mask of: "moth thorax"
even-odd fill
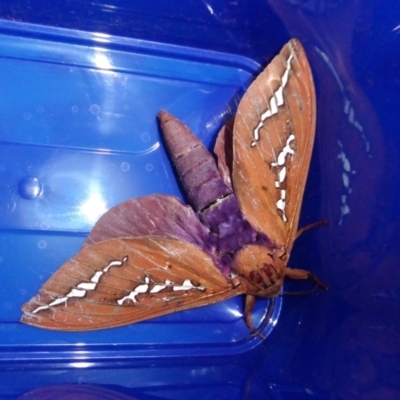
[[[254,245],[248,245],[239,250],[235,257],[233,266],[241,283],[242,289],[245,293],[263,297],[275,297],[280,293],[284,278],[285,264],[281,259],[274,254],[276,252],[264,246]]]

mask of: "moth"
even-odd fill
[[[280,295],[285,278],[319,280],[306,270],[288,268],[287,263],[295,240],[304,229],[297,230],[304,189],[309,168],[315,133],[316,103],[312,74],[304,49],[298,40],[292,38],[250,86],[240,102],[235,118],[223,127],[218,135],[214,151],[217,161],[188,127],[166,111],[161,111],[158,116],[165,144],[190,205],[186,205],[174,196],[156,194],[123,202],[106,212],[96,224],[79,252],[59,268],[34,297],[23,306],[22,322],[42,328],[69,331],[82,331],[116,327],[183,310],[219,302],[245,293],[245,320],[253,331],[251,312],[257,296],[271,298]]]

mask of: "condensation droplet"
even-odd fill
[[[99,114],[101,109],[99,105],[95,104],[93,104],[89,107],[89,111],[93,114],[95,115]]]
[[[38,107],[37,107],[36,111],[39,113],[43,113],[44,111],[44,107],[40,106]]]
[[[24,198],[28,200],[31,200],[37,198],[42,192],[42,186],[38,178],[31,176],[29,176],[24,178],[19,182],[18,189],[19,194]]]
[[[127,104],[126,104],[123,106],[124,110],[129,110],[130,106]]]
[[[20,291],[19,291],[21,295],[24,295],[28,292],[27,291],[26,289],[20,289]]]
[[[33,166],[31,166],[31,165],[27,167],[27,171],[31,173],[31,171],[32,173],[34,169]]]
[[[46,222],[42,222],[40,225],[40,229],[43,230],[48,230],[50,227],[48,223]]]
[[[5,165],[4,164],[0,164],[0,172],[4,172],[6,169]]]
[[[3,261],[3,258],[1,256],[0,259],[0,265]]]
[[[350,213],[350,209],[348,205],[344,205],[341,207],[341,211],[342,215],[343,216]]]
[[[130,164],[127,162],[122,162],[120,166],[121,170],[124,172],[126,172],[130,170]]]
[[[78,106],[75,106],[75,105],[71,107],[72,114],[73,113],[77,113],[79,110]]]
[[[38,248],[41,249],[45,249],[47,246],[47,242],[44,240],[40,240],[37,244]]]
[[[154,168],[153,164],[149,163],[147,165],[146,163],[145,169],[146,171],[151,172]]]
[[[150,141],[151,137],[151,135],[147,132],[143,132],[141,135],[141,140],[146,143]]]
[[[33,115],[29,112],[24,112],[23,114],[23,118],[26,120],[30,120],[32,116]]]
[[[342,173],[342,174],[343,185],[347,188],[348,188],[350,183],[348,175],[346,173]]]
[[[12,304],[10,302],[6,302],[4,305],[4,307],[7,311],[8,310],[12,309]]]

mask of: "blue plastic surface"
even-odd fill
[[[156,114],[162,109],[167,109],[189,123],[208,146],[223,122],[230,114],[226,106],[240,98],[240,93],[249,81],[257,65],[239,57],[223,57],[203,52],[204,56],[189,49],[176,49],[165,46],[153,44],[149,55],[147,47],[132,39],[124,39],[124,50],[105,50],[83,43],[82,36],[52,28],[35,28],[35,34],[46,35],[46,40],[31,37],[29,27],[4,23],[2,27],[14,29],[15,35],[0,35],[0,69],[5,77],[0,102],[1,154],[1,185],[3,189],[0,201],[1,216],[2,264],[6,265],[5,280],[14,284],[3,287],[0,292],[3,309],[0,328],[12,333],[0,344],[14,346],[14,350],[34,359],[48,358],[42,352],[50,345],[62,352],[67,346],[72,353],[83,344],[88,352],[94,344],[110,355],[137,355],[186,354],[219,354],[243,352],[258,342],[244,324],[241,298],[203,309],[174,314],[157,320],[116,329],[85,333],[51,332],[19,324],[21,305],[31,297],[60,265],[77,252],[95,222],[108,209],[127,199],[155,193],[180,194],[172,167],[160,143]],[[272,302],[261,301],[255,316],[256,320],[262,320]],[[271,309],[276,319],[279,312],[280,298]],[[109,37],[106,41],[113,43],[119,40]],[[265,335],[270,331],[272,325],[266,325]],[[172,351],[170,343],[180,343]],[[115,345],[128,348],[121,352]]]
[[[25,0],[1,5],[0,44],[0,258],[3,284],[0,288],[0,394],[13,399],[40,387],[87,383],[135,398],[302,399],[400,399],[400,286],[398,244],[400,239],[398,110],[400,103],[399,47],[400,11],[394,1],[289,0],[249,1],[172,2],[140,1],[66,1],[58,6]],[[330,285],[330,291],[282,298],[282,309],[276,325],[265,341],[249,337],[241,317],[243,311],[240,297],[215,306],[184,312],[133,326],[101,332],[78,334],[53,333],[19,325],[20,305],[32,296],[59,265],[77,251],[100,212],[125,199],[152,193],[179,193],[171,166],[160,144],[155,114],[164,107],[181,118],[210,146],[220,126],[234,111],[236,102],[261,64],[265,64],[291,36],[303,41],[312,66],[317,90],[318,119],[317,136],[300,224],[327,218],[330,225],[304,234],[296,243],[289,265],[311,269]],[[259,302],[256,317],[259,322],[265,315],[267,302]],[[284,290],[300,291],[305,287],[296,281]]]

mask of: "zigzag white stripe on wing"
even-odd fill
[[[123,265],[128,260],[128,256],[126,256],[121,260],[113,260],[108,263],[101,271],[96,271],[92,277],[89,282],[83,282],[79,283],[76,287],[71,289],[71,290],[66,296],[58,298],[53,301],[47,305],[38,307],[31,312],[34,314],[40,311],[48,309],[53,306],[55,306],[63,303],[67,303],[69,298],[84,298],[88,291],[94,291],[99,283],[101,277],[104,273],[108,272],[110,268],[115,267],[119,267]]]
[[[260,130],[263,126],[265,121],[269,118],[278,113],[278,108],[284,104],[283,91],[289,80],[289,75],[291,68],[291,63],[294,58],[293,51],[289,57],[286,64],[286,68],[281,80],[281,84],[279,88],[274,92],[269,102],[269,108],[263,113],[261,115],[259,123],[253,131],[253,139],[254,139],[251,143],[251,147],[255,147],[257,143],[260,139]]]

